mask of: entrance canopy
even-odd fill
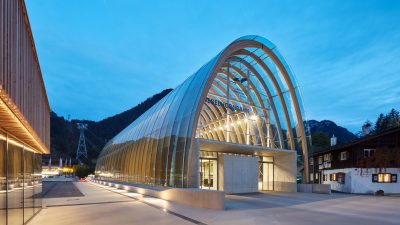
[[[212,140],[206,139],[198,139],[200,146],[200,150],[206,152],[215,152],[219,153],[238,154],[244,155],[265,156],[278,156],[284,154],[293,154],[293,151],[287,150],[277,149],[266,147],[255,146],[242,144],[229,143]]]

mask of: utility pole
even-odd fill
[[[80,132],[80,136],[79,140],[78,145],[76,156],[77,161],[81,163],[81,160],[80,160],[82,156],[86,158],[87,158],[87,151],[85,139],[84,132],[87,128],[87,124],[81,123],[77,123],[77,128],[78,128]]]

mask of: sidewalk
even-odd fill
[[[212,210],[190,207],[122,190],[88,182],[79,182],[75,185],[85,196],[69,198],[55,198],[43,199],[48,208],[42,210],[29,224],[39,225],[94,224],[109,224],[113,225],[136,224],[222,224],[230,225],[241,224],[247,225],[252,224],[317,225],[321,224],[330,225],[344,224],[349,225],[388,225],[399,224],[400,218],[400,197],[382,197],[341,194],[333,194],[329,195],[305,193],[289,193],[271,192],[237,195],[227,195],[225,203],[226,210]]]
[[[132,198],[127,197],[92,184],[87,182],[75,182],[75,186],[85,195],[80,197],[54,198],[47,198],[42,200],[46,206],[39,214],[30,221],[29,225],[67,225],[76,224],[83,225],[96,224],[100,225],[139,224],[193,224],[176,216],[166,213],[159,209],[152,207]]]

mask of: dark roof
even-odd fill
[[[398,127],[393,128],[374,134],[367,135],[363,137],[347,143],[330,147],[327,149],[313,153],[313,156],[319,155],[330,152],[339,150],[350,147],[354,145],[374,139],[380,137],[390,134],[398,132],[400,132],[400,126]]]

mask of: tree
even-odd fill
[[[393,109],[391,109],[389,113],[385,115],[381,113],[377,119],[375,126],[374,132],[379,132],[384,131],[388,129],[400,126],[400,114],[397,110]]]
[[[380,113],[379,117],[378,117],[376,122],[375,125],[374,132],[379,132],[383,130],[384,128],[383,126],[385,117],[383,113]]]
[[[361,132],[362,136],[369,135],[372,131],[373,133],[372,125],[373,127],[373,123],[371,121],[367,120],[363,125],[362,127],[362,131]]]
[[[91,171],[89,167],[90,166],[88,166],[84,164],[79,164],[74,166],[75,175],[79,177],[79,178],[83,178],[88,176],[89,175]]]
[[[388,115],[387,116],[387,127],[390,128],[396,127],[400,126],[400,113],[396,110],[392,108]]]
[[[313,152],[317,152],[325,149],[329,147],[330,145],[330,140],[328,136],[325,133],[321,132],[316,132],[316,133],[312,135],[312,150]]]

